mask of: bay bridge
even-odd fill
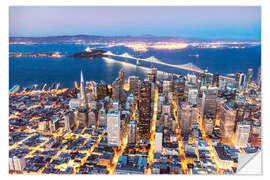
[[[198,73],[203,73],[204,71],[195,65],[191,63],[188,63],[179,65],[169,64],[161,61],[155,57],[153,56],[146,58],[138,58],[131,55],[126,52],[120,55],[112,53],[111,51],[108,51],[103,55],[112,56],[126,58],[136,60],[138,65],[139,63],[140,65],[140,61],[144,61],[146,62],[158,64],[167,66],[176,68],[193,72]],[[222,76],[221,75],[219,76],[222,80],[223,79],[234,81],[234,79],[230,77]],[[210,75],[213,75],[211,72]]]

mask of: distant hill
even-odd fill
[[[118,42],[133,42],[137,41],[150,42],[158,42],[162,41],[171,42],[177,42],[202,41],[206,41],[206,39],[192,38],[181,37],[165,36],[154,36],[150,35],[134,36],[108,36],[88,35],[74,35],[72,36],[58,36],[38,37],[11,37],[10,36],[9,41],[11,44],[16,43],[64,43],[86,43],[91,42],[91,43]]]

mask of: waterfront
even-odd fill
[[[101,80],[110,83],[114,80],[118,73],[123,67],[128,76],[132,74],[139,76],[142,79],[146,77],[147,71],[139,67],[128,66],[118,63],[110,63],[100,58],[92,60],[88,60],[68,58],[45,58],[9,58],[9,89],[16,84],[18,84],[23,87],[33,84],[49,83],[49,85],[55,82],[59,82],[62,87],[74,87],[74,81],[79,81],[79,77],[73,74],[79,74],[81,69],[84,71],[86,80],[99,82]],[[103,50],[111,51],[116,54],[122,54],[126,52],[135,57],[146,58],[153,56],[164,62],[172,64],[185,64],[190,62],[202,69],[208,68],[213,73],[217,72],[223,75],[234,73],[238,71],[246,72],[248,68],[253,68],[254,72],[254,79],[256,78],[257,70],[260,65],[261,52],[261,46],[248,47],[243,49],[217,48],[217,49],[188,48],[176,50],[162,50],[150,49],[146,52],[136,52],[129,48],[122,46],[104,48],[104,46],[99,45]],[[44,44],[36,45],[10,45],[10,52],[59,52],[66,55],[82,51],[90,45],[60,44]],[[180,74],[186,73],[187,71],[161,66],[157,66],[160,71],[170,72]],[[148,63],[143,65],[150,67],[152,65]],[[195,54],[199,54],[199,58],[194,57]],[[118,58],[118,60],[126,60],[123,58]],[[91,47],[95,47],[98,45],[90,46]],[[134,60],[130,61],[135,64]]]

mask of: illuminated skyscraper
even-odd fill
[[[258,87],[259,87],[260,90],[261,86],[261,67],[259,67],[258,70],[257,78],[256,82]]]
[[[206,135],[211,135],[213,131],[214,125],[214,121],[212,117],[210,115],[209,117],[207,113],[203,119],[203,125]]]
[[[239,122],[238,124],[237,122],[236,137],[236,146],[241,147],[246,147],[249,139],[250,129],[250,125],[244,122]]]
[[[128,124],[128,144],[131,145],[135,145],[136,143],[137,131],[136,133],[137,129],[137,124],[136,120],[130,120]]]
[[[129,76],[128,80],[129,88],[129,92],[133,94],[137,97],[138,97],[139,83],[139,78],[136,76]]]
[[[155,153],[162,153],[162,149],[163,137],[163,126],[158,126],[156,127],[155,138]]]
[[[248,84],[251,83],[253,75],[253,69],[251,68],[248,69],[247,82]]]
[[[108,88],[104,81],[102,81],[96,85],[96,94],[97,100],[104,100],[105,97],[108,96]]]
[[[190,88],[189,90],[188,97],[188,102],[194,105],[197,104],[197,100],[198,90],[194,88]]]
[[[108,145],[111,146],[120,146],[120,115],[120,111],[109,111],[107,114],[107,125],[108,141]]]
[[[88,118],[88,107],[87,100],[85,92],[84,80],[82,71],[81,72],[80,92],[80,106],[78,110],[78,114],[77,118],[79,122],[79,124],[85,127],[89,125]]]
[[[216,74],[213,74],[212,86],[219,87],[219,74],[215,73]]]
[[[180,97],[182,99],[184,98],[184,94],[185,82],[183,77],[179,77],[181,78],[177,78],[173,80],[173,88],[174,86],[173,90],[173,94],[175,98]]]
[[[203,118],[205,114],[211,115],[214,119],[215,119],[217,111],[217,100],[216,102],[217,94],[217,88],[215,87],[209,87],[206,92],[203,93],[202,102],[202,116]]]
[[[113,96],[112,96],[114,100],[119,101],[120,101],[121,92],[122,88],[121,79],[117,78],[116,79],[112,84],[112,90]]]
[[[223,104],[221,116],[220,128],[221,134],[223,140],[228,140],[232,138],[234,134],[235,125],[236,117],[236,111],[234,107],[232,106],[226,105],[228,104]]]
[[[156,81],[156,77],[154,73],[151,72],[147,74],[147,79],[151,82],[155,83]]]
[[[236,75],[235,82],[236,80],[236,88],[239,90],[243,90],[245,88],[246,82],[246,75],[245,74],[241,72],[237,72]]]
[[[187,103],[186,103],[181,106],[180,115],[180,121],[181,133],[182,135],[186,135],[189,134],[190,128],[191,128],[192,118],[192,105],[191,105]]]
[[[81,70],[81,75],[80,90],[80,107],[84,109],[87,109],[88,108],[87,104],[87,100],[85,91],[84,80],[82,71]]]
[[[163,83],[163,93],[166,93],[174,91],[173,90],[173,82],[169,80],[164,80]]]
[[[150,134],[150,130],[151,112],[151,85],[149,81],[143,81],[141,84],[140,90],[139,107],[140,116],[138,124],[138,134],[141,140],[142,139],[149,139]]]
[[[107,120],[106,111],[103,105],[102,108],[99,110],[98,115],[98,120],[99,126],[106,126],[107,124]]]

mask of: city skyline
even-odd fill
[[[162,36],[178,36],[189,37],[212,38],[237,39],[245,39],[260,40],[261,32],[261,7],[255,7],[195,7],[133,7],[60,7],[21,7],[11,6],[9,10],[10,20],[9,18],[10,36],[47,36],[84,34],[91,35],[116,36],[124,36],[128,35],[135,36],[145,35]],[[38,13],[37,17],[32,15]],[[125,16],[121,16],[124,12]]]

